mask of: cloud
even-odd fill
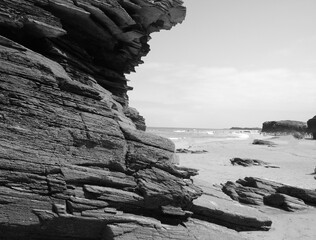
[[[304,110],[309,111],[311,107],[316,105],[316,96],[315,92],[316,86],[315,78],[316,76],[315,72],[296,71],[284,68],[251,70],[244,70],[233,68],[220,68],[182,64],[182,65],[159,63],[150,63],[139,68],[135,74],[128,76],[131,80],[131,84],[135,89],[129,93],[130,99],[130,104],[140,110],[150,122],[154,122],[159,125],[159,120],[162,125],[168,125],[164,115],[168,115],[170,119],[176,119],[173,124],[189,124],[194,125],[194,122],[204,125],[208,123],[206,119],[214,119],[214,115],[221,117],[228,117],[230,113],[237,114],[239,110],[252,115],[254,113],[261,114],[265,111],[272,112],[290,112],[294,110]],[[220,119],[215,120],[220,123]]]

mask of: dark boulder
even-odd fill
[[[279,167],[272,165],[264,161],[256,159],[244,158],[231,158],[230,161],[232,165],[239,165],[244,167],[257,166],[263,166],[267,168],[279,168]]]
[[[304,210],[309,207],[304,203],[304,201],[303,200],[293,197],[280,193],[277,193],[269,195],[263,197],[264,204],[267,205],[274,207],[280,208],[285,210],[293,212],[299,210]]]
[[[310,119],[307,121],[308,131],[311,135],[312,134],[314,140],[316,140],[316,116],[314,116],[314,117]]]
[[[305,122],[289,120],[282,120],[280,121],[268,121],[263,123],[262,129],[262,133],[267,133],[275,135],[290,135],[296,134],[294,135],[299,136],[299,133],[305,135],[307,131],[307,125]]]
[[[254,139],[252,144],[255,145],[265,145],[271,147],[276,146],[276,145],[275,143],[271,141],[258,139]]]

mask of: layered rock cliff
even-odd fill
[[[139,233],[137,229],[148,229],[147,235],[163,235],[180,229],[165,229],[161,219],[171,219],[175,215],[185,219],[190,214],[186,210],[193,200],[201,194],[201,190],[188,179],[197,172],[173,166],[174,146],[171,141],[140,131],[145,129],[144,119],[133,109],[129,108],[127,95],[128,85],[124,74],[134,70],[149,50],[148,41],[151,32],[170,28],[184,19],[185,9],[179,0],[142,1],[116,0],[101,1],[93,0],[78,1],[56,0],[5,0],[0,2],[0,146],[0,239],[125,239],[125,233],[136,238],[145,233]]]
[[[1,0],[0,4],[0,236],[0,240],[33,240],[40,239],[63,240],[150,239],[242,239],[236,232],[211,223],[224,225],[234,229],[268,229],[272,222],[255,209],[248,210],[229,201],[218,190],[208,189],[200,200],[203,191],[192,183],[191,176],[196,175],[196,170],[175,166],[176,158],[174,145],[170,140],[147,133],[144,118],[134,109],[129,107],[127,91],[131,89],[124,74],[134,70],[149,50],[150,33],[171,27],[182,22],[185,16],[185,9],[181,0]],[[217,200],[221,202],[219,206],[210,204]]]
[[[45,56],[60,64],[71,79],[90,86],[94,84],[109,90],[112,94],[113,98],[124,106],[128,105],[126,91],[132,88],[127,86],[127,80],[123,74],[134,70],[135,66],[142,63],[141,57],[146,55],[149,50],[148,42],[150,33],[164,29],[169,29],[176,24],[182,22],[185,16],[185,9],[180,0],[144,0],[106,0],[102,1],[94,0],[15,0],[2,0],[0,4],[0,25],[1,35],[12,40]],[[101,97],[90,93],[90,97],[101,100]],[[65,83],[64,88],[73,89]]]

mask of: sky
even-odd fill
[[[316,0],[184,0],[184,4],[187,8],[187,14],[184,22],[170,30],[152,34],[150,42],[151,51],[143,59],[145,63],[136,68],[136,73],[125,76],[131,80],[128,84],[135,89],[128,93],[131,107],[135,107],[145,118],[147,126],[154,127],[226,128],[233,127],[261,127],[263,122],[275,120],[291,120],[306,121],[316,115]]]

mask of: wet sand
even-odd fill
[[[291,136],[284,136],[276,138],[269,136],[258,135],[251,135],[248,139],[224,141],[215,141],[206,143],[190,144],[191,150],[207,150],[207,153],[199,154],[178,154],[180,158],[180,165],[193,168],[199,169],[199,175],[193,178],[196,182],[211,185],[224,183],[227,181],[232,181],[249,176],[263,178],[294,186],[311,189],[316,189],[316,180],[313,173],[316,166],[316,141],[309,139],[298,140]],[[292,213],[277,209],[263,206],[258,208],[269,215],[273,222],[271,230],[266,232],[246,232],[240,233],[252,239],[277,240],[312,240],[316,239],[316,208],[312,208],[304,211]],[[281,168],[267,168],[260,166],[244,167],[231,165],[230,159],[235,157],[259,159]],[[276,147],[270,147],[263,145],[252,145],[253,139],[265,139],[276,143]],[[185,142],[177,144],[176,148],[183,147],[189,147]]]

